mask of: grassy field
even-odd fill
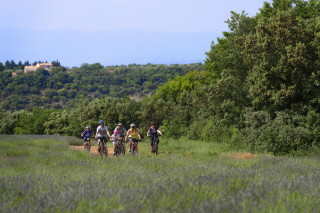
[[[161,153],[157,156],[149,154],[149,143],[140,143],[140,157],[131,156],[111,157],[100,157],[81,151],[70,149],[69,144],[79,144],[79,139],[55,136],[0,136],[0,212],[319,212],[320,206],[320,163],[319,156],[300,158],[277,157],[265,155],[258,155],[248,159],[236,159],[237,154],[232,152],[227,145],[183,140],[176,141],[163,139],[160,144]]]

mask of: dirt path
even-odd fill
[[[97,147],[98,146],[91,146],[90,153],[95,155],[99,155],[99,153]],[[69,147],[72,149],[81,150],[79,151],[84,150],[84,147],[82,146],[78,146],[70,145]],[[108,148],[108,156],[113,156],[113,148]]]

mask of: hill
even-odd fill
[[[95,64],[84,64],[80,67],[69,68],[61,67],[55,67],[50,71],[39,69],[35,72],[23,73],[20,71],[15,71],[20,75],[12,76],[11,70],[0,71],[0,91],[1,98],[0,102],[3,109],[10,110],[31,109],[36,106],[42,106],[45,108],[58,108],[71,107],[85,99],[91,100],[94,98],[129,96],[137,100],[144,96],[153,94],[158,86],[162,85],[176,76],[180,76],[194,70],[203,70],[203,64],[169,65],[156,65],[152,64],[142,65],[132,64],[127,66],[123,65],[119,66],[109,66],[105,67],[98,63]]]

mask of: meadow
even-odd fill
[[[294,158],[269,155],[253,155],[247,159],[243,159],[226,144],[208,143],[183,139],[175,140],[161,138],[160,149],[160,154],[156,156],[149,153],[149,143],[145,142],[140,143],[140,156],[101,157],[69,148],[70,144],[81,144],[81,140],[72,137],[50,136],[11,136],[1,135],[0,140],[0,212],[319,212],[320,202],[320,163],[319,156],[314,156]]]

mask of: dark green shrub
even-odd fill
[[[277,155],[292,153],[290,154],[303,154],[313,152],[317,152],[318,150],[315,139],[317,134],[317,128],[305,125],[308,123],[306,123],[308,116],[300,115],[294,113],[281,111],[276,113],[275,118],[272,119],[268,113],[261,111],[248,111],[245,116],[246,122],[246,128],[247,142],[252,151],[266,152],[270,152]]]

